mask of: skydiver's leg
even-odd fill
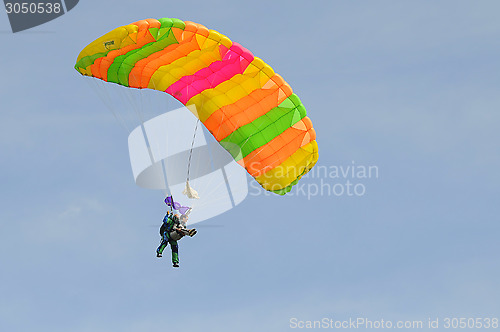
[[[162,241],[160,245],[157,249],[157,254],[161,255],[163,252],[165,248],[168,244],[168,242],[163,240]]]
[[[179,264],[178,251],[178,245],[177,241],[171,240],[169,242],[171,247],[172,253],[172,262],[174,265],[178,265]]]
[[[168,245],[169,241],[167,232],[165,232],[162,237],[162,240],[159,247],[157,249],[157,253],[161,255],[163,252],[166,246]]]

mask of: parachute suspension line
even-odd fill
[[[167,174],[167,166],[166,159],[163,159],[161,162],[164,180],[165,184],[165,188],[164,192],[165,196],[167,196],[171,195],[171,193],[168,185]],[[169,96],[166,96],[166,98],[164,98],[166,102],[164,106],[167,113],[168,112],[170,111],[169,99]],[[156,88],[155,81],[151,80],[154,89],[157,90]],[[168,140],[167,140],[164,145],[165,148],[169,147],[168,146]],[[173,211],[171,205],[171,212]],[[168,155],[168,153],[165,154]]]
[[[184,194],[190,198],[198,199],[199,197],[197,191],[192,188],[191,188],[189,183],[191,163],[192,159],[192,154],[197,131],[200,120],[199,117],[199,112],[202,111],[205,100],[203,97],[202,100],[200,107],[200,110],[196,109],[196,114],[197,120],[194,133],[192,142],[189,154],[187,174],[186,187],[182,194]],[[211,88],[216,78],[219,73],[215,72],[210,83]],[[189,93],[189,86],[188,84],[186,93]]]
[[[196,123],[195,129],[194,132],[191,146],[189,155],[187,171],[187,181],[189,181],[190,173],[190,168],[191,164],[192,154],[193,149],[196,136],[196,134],[199,122],[200,122],[199,118]]]
[[[138,106],[137,99],[135,89],[133,91],[132,88],[127,87],[123,87],[123,89],[119,89],[120,95],[121,93],[121,97],[120,99],[125,101],[128,100],[128,103],[124,104],[126,111],[128,112],[132,112],[132,115],[138,111],[139,105]],[[130,117],[130,113],[128,115],[129,119]],[[129,109],[132,108],[132,110]]]
[[[194,132],[191,146],[189,154],[187,170],[187,174],[186,187],[182,194],[186,195],[189,198],[194,199],[198,199],[199,197],[197,191],[190,187],[189,182],[191,163],[192,157],[192,153],[196,136],[198,125],[200,121],[198,118],[197,120]]]
[[[162,173],[164,181],[165,191],[164,189],[165,195],[166,196],[171,196],[171,193],[168,185],[167,174],[166,161],[161,159]],[[148,147],[152,163],[153,165],[154,163],[152,156],[152,152],[151,149],[149,145],[149,141],[147,141]],[[146,131],[144,125],[143,119],[141,117],[141,125],[143,129],[145,135],[146,137]],[[143,97],[142,88],[141,90],[141,105],[144,105],[143,101]],[[156,90],[155,82],[156,81],[152,80],[151,81],[153,84],[153,89]],[[168,110],[168,97],[167,99],[167,112]],[[145,114],[145,111],[144,110],[141,112]],[[152,106],[152,102],[150,106],[151,108]],[[169,146],[166,143],[165,146]]]
[[[120,113],[115,111],[115,107],[113,105],[110,94],[108,93],[106,89],[102,88],[105,85],[100,80],[93,77],[89,77],[85,80],[92,90],[94,90],[106,107],[112,114],[119,125],[128,133],[131,132],[127,126],[126,122],[123,117],[118,116]]]
[[[187,173],[186,186],[183,192],[182,193],[191,199],[199,199],[199,197],[198,192],[191,187],[189,183],[190,173],[191,164],[192,158],[192,154],[197,131],[199,123],[200,122],[199,115],[197,114],[196,119],[197,117],[197,120],[194,131],[191,147],[189,153],[188,163],[187,168]],[[186,93],[189,93],[189,87],[188,85]],[[203,100],[202,98],[202,102],[201,109],[203,106]],[[198,111],[196,108],[196,114]]]

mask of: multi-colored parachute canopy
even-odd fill
[[[132,88],[147,88],[167,92],[189,108],[227,151],[267,190],[280,194],[288,192],[294,184],[315,165],[318,155],[315,131],[298,96],[292,92],[291,87],[268,65],[249,51],[225,36],[200,24],[168,18],[143,20],[117,28],[92,42],[79,53],[75,68],[83,75],[90,76]]]

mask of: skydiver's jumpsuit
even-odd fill
[[[176,240],[171,239],[169,234],[173,229],[175,223],[171,217],[168,213],[163,219],[163,223],[160,229],[160,233],[162,237],[161,245],[157,249],[157,253],[162,254],[166,246],[170,244],[172,252],[172,264],[179,264],[178,251],[178,245]]]

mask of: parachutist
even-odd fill
[[[167,211],[160,229],[161,241],[160,246],[156,249],[157,257],[161,258],[164,250],[169,243],[171,248],[172,254],[172,259],[173,267],[179,267],[178,246],[177,241],[186,235],[192,237],[198,232],[194,229],[187,229],[186,225],[187,223],[187,215],[182,215],[174,214]]]

